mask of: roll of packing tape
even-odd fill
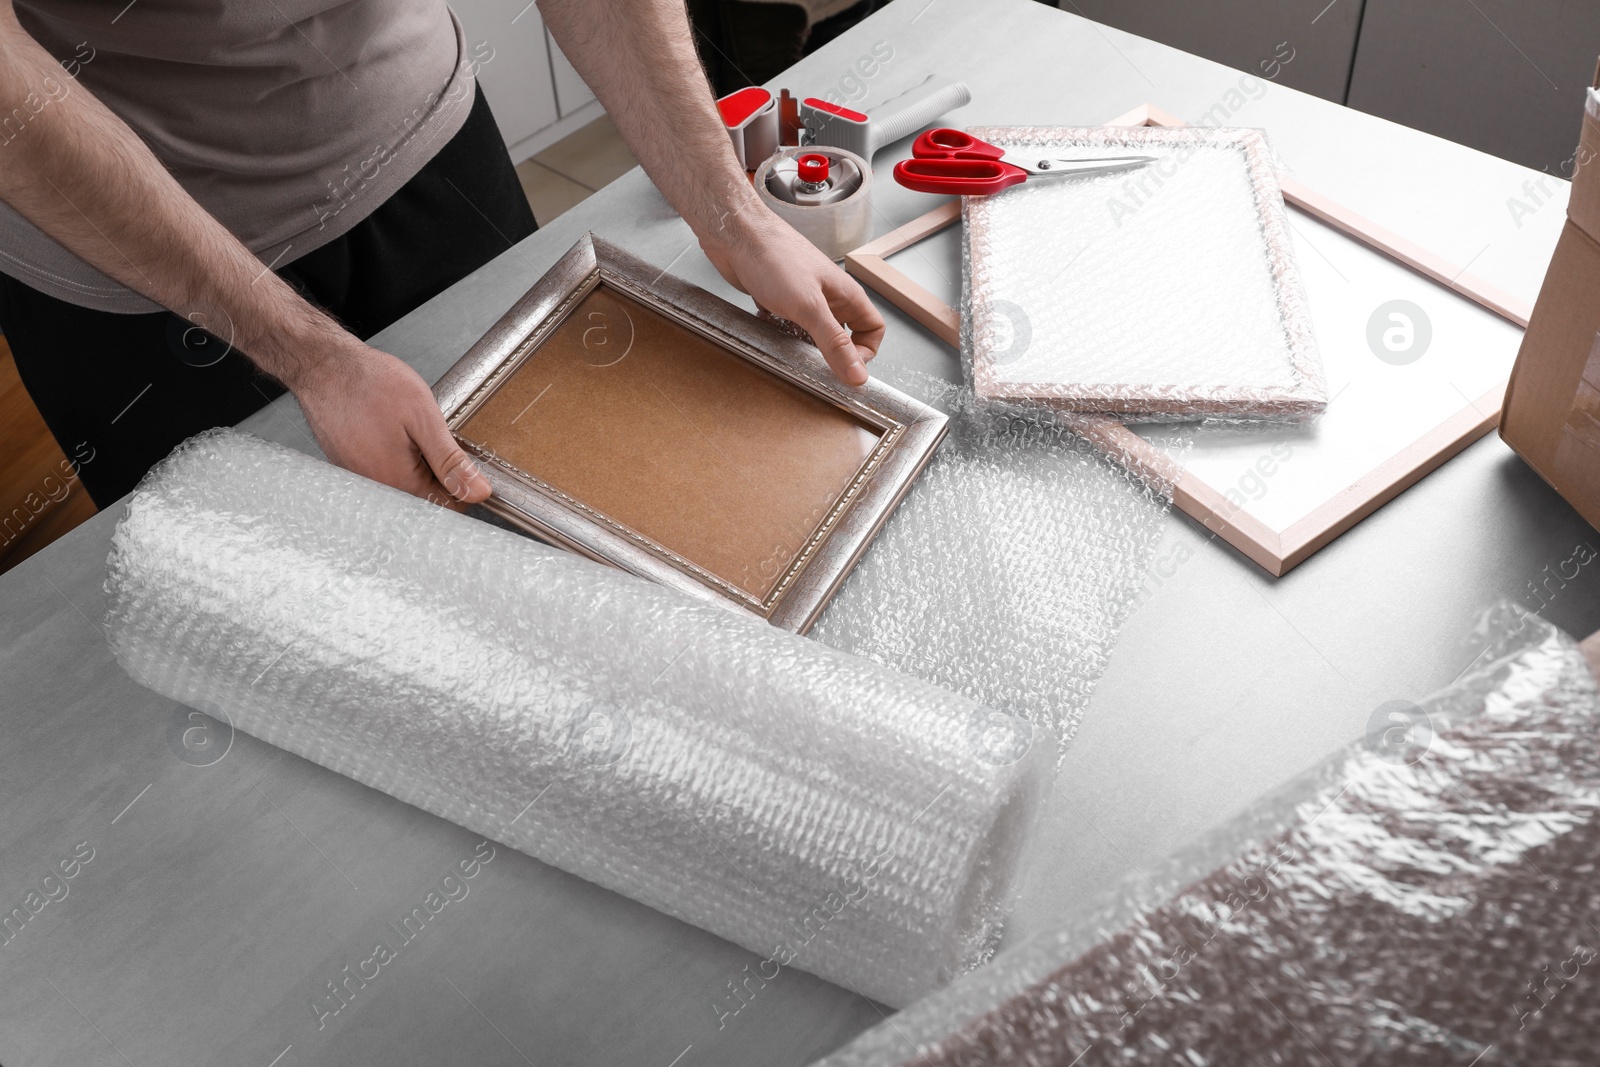
[[[843,149],[831,147],[787,147],[780,150],[763,161],[755,172],[754,185],[759,198],[781,218],[797,230],[832,259],[840,259],[872,238],[871,188],[873,177],[870,165],[860,156]],[[834,198],[797,192],[799,157],[826,156],[831,180],[856,183],[845,194]]]

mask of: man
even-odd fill
[[[0,0],[0,320],[24,383],[98,506],[115,501],[178,442],[197,431],[243,418],[288,387],[329,460],[394,487],[463,504],[486,499],[490,486],[450,436],[427,385],[408,365],[362,341],[534,230],[535,224],[473,73],[475,60],[444,0],[131,0]],[[545,22],[663,194],[689,223],[705,254],[730,283],[809,331],[842,381],[859,385],[883,335],[883,321],[859,286],[758,202],[735,159],[696,56],[681,0],[540,0]]]

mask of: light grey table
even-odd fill
[[[803,1064],[880,1020],[878,1009],[852,992],[788,971],[720,1029],[713,1004],[751,956],[727,943],[503,848],[377,979],[319,1027],[313,1000],[478,844],[477,836],[240,734],[217,763],[197,767],[174,754],[186,711],[132,683],[113,662],[102,634],[104,561],[116,507],[0,579],[0,915],[21,904],[59,861],[94,850],[60,898],[0,937],[0,1062],[7,1064],[484,1064]],[[1188,541],[1196,554],[1129,621],[1063,771],[1013,931],[1017,936],[1082,917],[1089,901],[1245,807],[1258,795],[1360,733],[1376,705],[1443,686],[1466,664],[1463,640],[1479,609],[1506,595],[1534,607],[1528,585],[1598,536],[1494,438],[1475,446],[1282,580],[1272,580],[1176,514],[1167,520],[1165,553]],[[782,83],[823,95],[880,39],[895,51],[863,102],[867,107],[935,71],[966,79],[974,92],[961,124],[1097,123],[1147,101],[1192,120],[1226,98],[1239,73],[1023,0],[902,0],[800,64]],[[1504,205],[1532,172],[1276,86],[1233,116],[1237,124],[1267,127],[1287,165],[1322,191],[1531,300],[1560,227],[1559,204],[1514,227]],[[587,228],[716,292],[728,292],[663,199],[634,171],[391,328],[377,342],[436,378]],[[954,376],[955,354],[894,313],[881,360]],[[1574,633],[1600,629],[1600,583],[1592,565],[1556,593],[1545,614]],[[878,155],[881,230],[926,210],[929,201],[883,180],[905,142]],[[254,416],[247,428],[297,447],[312,448],[292,402]]]

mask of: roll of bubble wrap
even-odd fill
[[[975,702],[769,626],[425,503],[316,460],[233,430],[194,437],[149,475],[132,497],[108,558],[109,636],[120,662],[137,681],[265,740],[741,945],[780,966],[797,967],[901,1006],[986,958],[1048,773],[1048,751]]]
[[[1600,885],[1594,874],[1600,836],[1600,696],[1579,648],[1554,628],[1508,604],[1486,616],[1478,665],[1452,687],[1417,705],[1378,708],[1366,738],[1300,777],[1177,860],[1160,880],[1180,890],[1161,903],[1135,884],[1111,904],[1104,921],[1034,939],[871,1031],[823,1062],[828,1067],[901,1064],[946,1065],[1268,1064],[1413,1065],[1591,1065],[1600,1028]]]

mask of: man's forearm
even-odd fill
[[[330,318],[308,304],[186,193],[132,130],[83,87],[74,85],[31,119],[25,134],[0,148],[0,197],[38,228],[108,276],[230,341],[269,373],[291,385],[315,371],[316,362],[352,339]],[[62,68],[18,24],[8,2],[0,8],[0,114],[6,114],[52,83],[48,79],[71,84]]]
[[[537,0],[547,25],[561,48],[593,90],[654,183],[695,232],[706,255],[726,281],[751,295],[759,306],[796,323],[807,331],[834,371],[846,384],[861,385],[868,380],[865,362],[875,354],[884,332],[883,319],[859,285],[759,201],[734,153],[697,57],[683,0]]]
[[[554,38],[594,92],[656,186],[704,242],[737,240],[746,226],[768,221],[769,212],[758,202],[734,154],[698,60],[683,0],[539,0],[539,7]]]

